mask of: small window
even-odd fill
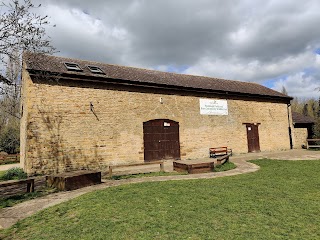
[[[92,73],[99,74],[105,74],[99,67],[93,66],[87,66]]]
[[[67,69],[71,71],[83,71],[78,64],[74,63],[66,62],[64,64]]]

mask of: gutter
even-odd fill
[[[287,108],[288,124],[288,129],[289,137],[290,145],[290,149],[293,149],[293,145],[292,134],[291,124],[290,117],[290,113],[289,109],[291,105],[291,103],[289,103],[288,105],[287,103]]]
[[[107,78],[99,76],[95,76],[91,75],[89,77],[86,75],[58,73],[54,73],[50,72],[28,69],[27,70],[31,75],[37,77],[49,77],[59,79],[72,80],[76,80],[89,82],[108,83],[117,85],[132,86],[149,88],[169,90],[192,92],[210,94],[233,96],[237,97],[246,98],[250,97],[272,101],[276,100],[290,105],[290,101],[294,98],[286,96],[286,97],[267,95],[254,94],[250,93],[232,92],[222,90],[218,90],[198,88],[181,86],[171,85],[138,81],[127,80],[121,79]]]

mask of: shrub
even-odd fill
[[[12,168],[6,171],[2,177],[2,180],[14,180],[23,179],[27,178],[27,174],[22,170],[24,169],[17,167],[13,167],[15,168]]]
[[[19,129],[12,127],[7,127],[1,132],[0,139],[0,151],[2,151],[6,152],[10,154],[15,154],[19,152],[20,139],[19,130]]]

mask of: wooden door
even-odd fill
[[[248,148],[248,152],[260,152],[259,134],[258,128],[259,124],[247,123],[246,126],[247,134]]]
[[[143,123],[144,141],[144,159],[146,162],[159,160],[166,159],[180,159],[180,153],[179,130],[179,123],[172,120],[164,119],[157,119],[155,120],[151,120]]]

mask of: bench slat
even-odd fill
[[[225,146],[221,147],[209,148],[209,156],[215,158],[217,156],[226,155],[230,154],[232,157],[232,149],[229,148]]]

